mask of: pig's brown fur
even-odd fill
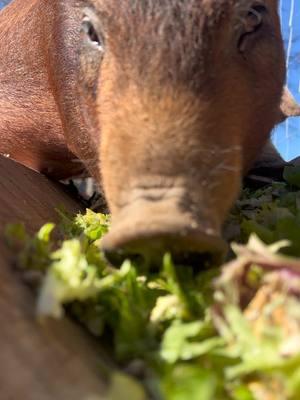
[[[106,192],[113,212],[123,208],[122,204],[131,202],[130,187],[136,188],[145,179],[154,181],[151,176],[166,175],[169,180],[182,178],[189,194],[187,204],[194,209],[200,202],[205,211],[212,209],[218,220],[223,217],[238,191],[239,181],[243,169],[247,168],[263,146],[275,122],[283,84],[284,63],[279,24],[275,3],[270,8],[270,16],[274,26],[267,40],[264,36],[258,47],[251,50],[251,55],[247,61],[237,51],[237,37],[241,16],[250,1],[164,1],[124,2],[119,7],[117,19],[111,11],[116,8],[116,1],[101,1],[99,9],[104,12],[104,30],[107,42],[108,53],[101,68],[101,94],[98,99],[99,120],[102,131],[102,170]],[[191,189],[196,186],[201,187],[210,175],[214,175],[206,190],[201,192]],[[268,79],[272,70],[278,79]],[[226,198],[221,203],[216,199],[221,197]],[[220,210],[216,210],[216,202]]]
[[[73,164],[74,155],[66,147],[62,125],[56,102],[52,94],[52,87],[48,70],[47,54],[48,38],[45,34],[45,28],[52,18],[53,10],[48,6],[49,13],[45,14],[42,8],[47,6],[39,1],[19,1],[14,2],[2,11],[0,21],[0,37],[1,49],[0,72],[0,130],[1,140],[0,149],[1,153],[16,159],[33,168],[51,174],[62,176],[66,175],[65,167],[70,168],[70,171],[78,171],[78,164]]]
[[[207,242],[206,237],[219,237],[222,222],[239,191],[242,174],[253,162],[267,141],[278,117],[280,99],[284,84],[285,66],[276,0],[260,0],[269,9],[257,33],[246,37],[246,52],[238,51],[242,33],[251,31],[253,19],[247,19],[250,8],[258,3],[253,0],[99,0],[26,0],[16,0],[2,12],[0,19],[1,58],[0,65],[0,151],[52,176],[63,177],[76,173],[81,169],[80,159],[97,179],[103,178],[103,185],[113,216],[113,229],[106,242],[107,248],[115,248],[138,237],[154,237],[158,235],[182,235],[187,238],[191,232],[197,242]],[[93,15],[94,25],[104,43],[105,52],[102,57],[92,50],[87,37],[81,30],[82,19],[87,12]]]
[[[209,72],[209,67],[211,60],[212,41],[217,39],[213,33],[216,25],[226,18],[232,7],[232,1],[224,1],[212,2],[208,5],[199,7],[199,0],[181,1],[176,0],[162,1],[128,1],[122,2],[114,0],[110,1],[100,1],[100,13],[104,27],[109,38],[109,45],[119,66],[127,72],[134,79],[143,86],[150,85],[157,79],[156,85],[168,83],[172,85],[181,85],[196,92],[200,91],[205,82],[205,77]],[[118,14],[117,19],[115,13],[118,8]],[[223,7],[226,2],[227,8]]]

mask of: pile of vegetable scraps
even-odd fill
[[[25,276],[40,277],[37,304],[38,317],[63,318],[66,313],[74,317],[99,340],[119,366],[118,372],[112,372],[110,399],[140,400],[145,399],[192,400],[300,400],[300,257],[300,168],[288,167],[285,171],[285,182],[275,183],[258,190],[245,189],[232,211],[224,230],[226,236],[232,241],[232,254],[226,265],[201,268],[195,274],[195,268],[173,264],[171,254],[166,254],[158,271],[146,271],[143,266],[126,261],[119,270],[108,265],[99,250],[102,236],[108,231],[110,222],[109,216],[89,211],[72,219],[61,212],[61,224],[56,227],[49,222],[30,238],[22,226],[8,226],[8,236],[20,245],[19,264]],[[61,240],[52,240],[54,228],[60,232]],[[122,393],[118,392],[117,385],[122,383]]]

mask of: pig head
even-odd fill
[[[111,232],[103,239],[103,248],[108,258],[117,264],[127,257],[141,256],[149,263],[156,263],[165,251],[171,251],[181,263],[204,255],[213,258],[224,251],[225,246],[221,236],[222,223],[239,192],[243,174],[253,162],[267,141],[276,122],[285,78],[285,60],[276,0],[146,0],[142,1],[92,0],[93,7],[84,8],[80,75],[82,106],[94,136],[101,136],[99,147],[103,188],[113,217]]]

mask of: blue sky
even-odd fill
[[[9,0],[0,0],[0,8],[9,3],[11,1]]]
[[[300,103],[300,0],[279,0],[279,9],[281,17],[283,35],[286,49],[288,70],[287,82],[290,90],[298,101]],[[300,155],[300,117],[290,119],[276,128],[273,135],[273,140],[283,157],[288,160]],[[0,8],[11,1],[9,0],[0,0]]]
[[[279,0],[279,6],[282,23],[282,28],[285,44],[288,62],[288,71],[287,80],[288,86],[299,103],[300,101],[300,0]],[[300,155],[300,117],[296,118],[291,118],[286,122],[280,125],[275,131],[273,138],[275,144],[285,159],[289,160]]]

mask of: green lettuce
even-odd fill
[[[104,344],[121,368],[113,374],[109,399],[116,399],[126,392],[131,399],[207,400],[298,400],[300,396],[300,257],[300,192],[298,188],[298,172],[286,170],[287,182],[274,184],[255,191],[245,190],[233,209],[224,231],[229,240],[234,240],[231,260],[219,268],[203,269],[196,274],[192,267],[174,265],[171,254],[166,254],[158,271],[146,271],[137,264],[126,260],[119,270],[108,264],[100,250],[102,237],[109,229],[110,217],[90,210],[73,218],[61,212],[61,222],[57,227],[48,223],[33,237],[27,234],[23,226],[10,226],[6,232],[11,241],[16,242],[19,250],[19,264],[25,274],[33,270],[44,274],[38,289],[37,313],[39,318],[62,318],[66,312],[74,317]]]

